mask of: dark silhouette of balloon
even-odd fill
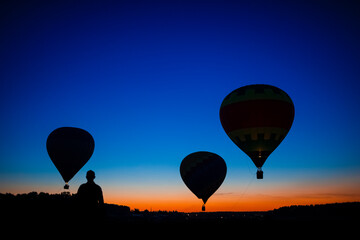
[[[184,158],[180,166],[180,173],[183,180],[186,186],[200,199],[202,199],[204,204],[202,210],[205,211],[205,205],[210,196],[218,189],[224,180],[226,175],[227,169],[225,161],[221,157],[216,154],[209,152],[201,151],[190,154]]]
[[[225,97],[220,108],[220,121],[225,131],[232,141],[251,158],[258,169],[257,178],[262,180],[263,176],[262,167],[268,157],[278,146],[286,136],[292,125],[295,113],[294,105],[290,97],[282,90],[276,87],[268,85],[250,85],[239,88],[235,90]]]
[[[84,130],[79,128],[69,127],[63,127],[56,129],[50,133],[47,139],[46,145],[48,153],[51,159],[55,166],[58,170],[66,184],[65,184],[64,188],[67,189],[69,188],[68,183],[74,176],[86,163],[89,160],[93,153],[95,144],[92,136],[88,132]]]

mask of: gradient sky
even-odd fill
[[[95,150],[91,159],[69,183],[71,192],[76,192],[79,185],[85,181],[86,170],[93,169],[97,174],[96,182],[103,188],[105,202],[127,205],[133,208],[157,210],[200,211],[202,202],[186,188],[179,174],[179,166],[185,156],[196,151],[209,151],[219,154],[226,161],[228,172],[223,184],[207,203],[207,211],[239,211],[268,210],[285,205],[356,201],[360,201],[360,93],[360,4],[354,1],[104,1],[1,1],[0,15],[0,192],[22,193],[31,191],[57,193],[63,191],[63,180],[47,154],[46,138],[57,127],[70,126],[82,128],[90,132],[95,140]],[[240,86],[257,83],[274,85],[287,92],[295,104],[295,120],[288,135],[263,166],[264,180],[256,180],[256,168],[249,158],[226,136],[219,119],[219,109],[224,96]]]

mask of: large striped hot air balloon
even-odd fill
[[[205,211],[205,205],[207,201],[216,191],[221,185],[225,178],[227,170],[226,163],[221,157],[216,154],[209,152],[202,151],[196,152],[190,154],[184,158],[180,166],[180,173],[183,180],[185,184],[198,198],[203,200],[204,206],[203,204],[202,210]]]
[[[223,101],[220,108],[220,121],[225,131],[232,141],[251,158],[258,169],[257,174],[258,180],[263,178],[262,166],[268,157],[278,146],[286,136],[292,125],[295,112],[293,103],[290,97],[282,90],[276,87],[268,85],[256,84],[258,85],[250,85],[239,88],[227,95]]]

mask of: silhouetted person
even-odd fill
[[[101,187],[94,182],[95,176],[95,171],[89,170],[86,175],[87,183],[82,184],[79,188],[77,194],[80,206],[81,213],[81,217],[88,221],[92,221],[102,219],[104,212],[104,204],[103,195]]]

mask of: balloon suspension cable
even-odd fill
[[[202,211],[205,211],[205,204],[203,204],[202,207]]]
[[[257,173],[256,172],[257,179],[263,179],[263,172],[261,168],[258,168]]]

